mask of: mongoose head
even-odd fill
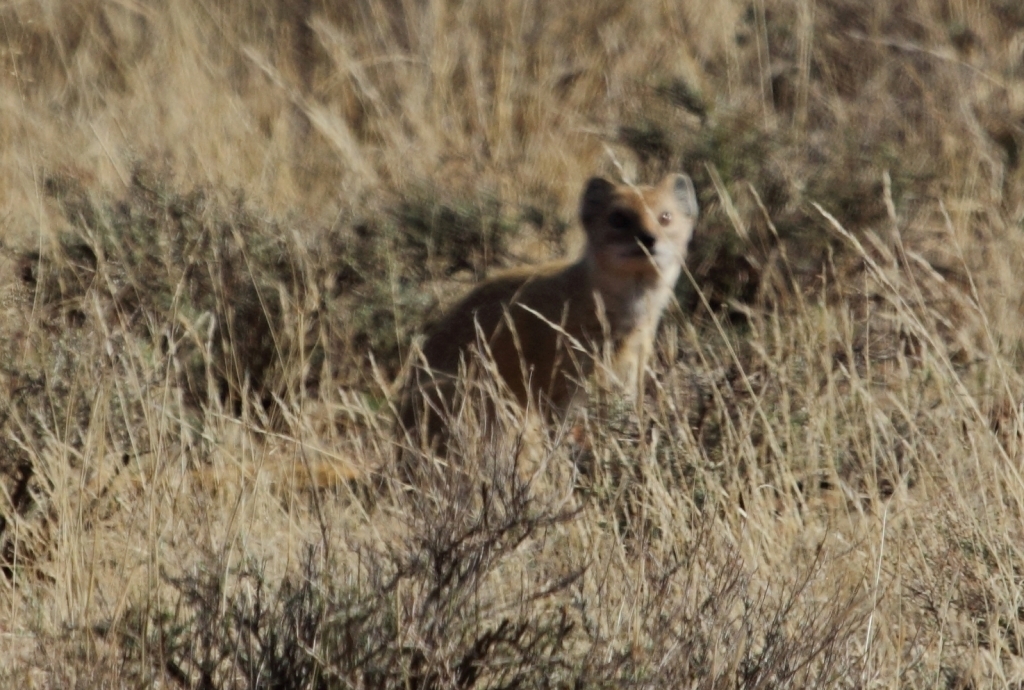
[[[698,204],[691,179],[686,174],[669,174],[657,186],[616,185],[598,176],[589,180],[582,197],[580,215],[587,237],[587,253],[603,277],[673,285],[678,278],[698,214]]]

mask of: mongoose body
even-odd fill
[[[401,428],[416,444],[434,445],[445,436],[446,414],[451,410],[460,366],[473,368],[475,354],[486,358],[522,407],[533,406],[549,418],[566,410],[582,378],[594,371],[594,356],[609,355],[612,371],[624,386],[635,389],[653,344],[656,328],[679,277],[699,208],[689,176],[674,173],[652,188],[613,184],[599,177],[589,180],[580,204],[580,218],[586,234],[586,246],[579,259],[525,267],[496,275],[477,286],[428,330],[421,354],[406,383],[399,410]]]

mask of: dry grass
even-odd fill
[[[47,0],[0,7],[2,294],[0,440],[0,679],[6,687],[510,688],[515,687],[1024,687],[1024,470],[1022,271],[1024,267],[1024,13],[1016,0],[909,0],[897,3],[787,0],[699,3],[401,1],[166,3]],[[421,325],[490,270],[576,250],[575,208],[584,180],[594,173],[650,179],[680,168],[693,174],[705,211],[638,410],[595,388],[577,417],[586,439],[530,433],[512,416],[488,436],[469,413],[454,433],[461,462],[434,468],[418,491],[400,491],[392,477],[394,384]]]

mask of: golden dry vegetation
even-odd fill
[[[41,0],[0,5],[0,386],[0,685],[7,687],[359,688],[822,687],[1024,687],[1024,304],[1024,6],[1017,0],[718,0],[711,2],[392,0],[179,0]],[[455,453],[415,489],[402,489],[393,478],[395,387],[422,326],[490,271],[578,251],[577,198],[590,175],[651,182],[676,169],[693,175],[703,212],[676,302],[665,318],[638,407],[595,385],[566,428],[528,434],[514,411],[483,425],[474,402],[495,392],[480,382],[453,432]]]

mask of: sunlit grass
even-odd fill
[[[1,380],[0,492],[0,677],[5,685],[33,687],[781,687],[993,687],[1024,681],[1020,600],[1022,562],[1021,179],[1024,20],[1015,2],[914,0],[896,6],[779,0],[678,4],[505,2],[141,3],[51,1],[0,8],[0,63]],[[648,182],[677,169],[695,178],[703,214],[676,300],[665,316],[640,405],[626,404],[596,381],[561,429],[530,428],[514,413],[483,426],[474,407],[454,426],[459,458],[429,466],[429,480],[411,490],[395,477],[393,416],[404,368],[422,327],[490,271],[577,251],[577,198],[591,174]]]

